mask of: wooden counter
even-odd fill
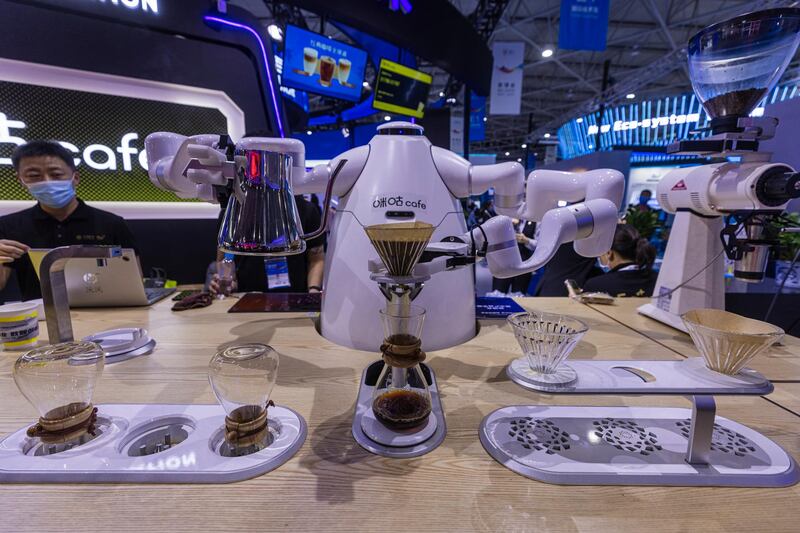
[[[231,301],[216,302],[209,308],[172,314],[169,300],[148,309],[76,311],[73,315],[76,337],[116,326],[146,326],[160,344],[154,354],[106,367],[95,397],[95,403],[214,403],[205,366],[219,345],[234,341],[268,342],[281,353],[280,372],[273,399],[298,411],[309,423],[309,436],[298,454],[281,468],[252,480],[224,485],[0,485],[0,531],[90,530],[117,531],[238,531],[242,530],[353,531],[549,531],[673,531],[795,530],[800,519],[800,486],[784,489],[764,489],[560,486],[533,481],[513,473],[491,459],[478,441],[478,426],[483,417],[498,407],[513,404],[661,405],[690,406],[683,398],[560,396],[528,392],[506,379],[504,367],[521,353],[507,325],[501,321],[484,321],[479,336],[462,346],[429,354],[429,363],[437,373],[448,424],[448,437],[438,449],[420,458],[400,460],[377,457],[362,450],[349,434],[360,371],[378,355],[339,347],[318,336],[309,317],[301,314],[227,314]],[[589,322],[591,328],[573,354],[573,358],[680,358],[679,341],[664,342],[664,332],[644,335],[631,328],[640,322],[635,316],[622,317],[623,304],[614,309],[617,320],[595,309],[564,299],[522,299],[526,307],[575,315]],[[796,457],[800,457],[799,418],[789,410],[759,397],[718,398],[718,413],[748,425],[774,439]],[[16,389],[10,371],[18,354],[7,352],[0,355],[0,434],[6,434],[31,422],[37,415]]]
[[[592,309],[607,316],[615,321],[621,326],[633,329],[660,345],[686,357],[695,356],[699,354],[688,335],[653,319],[637,313],[637,307],[649,302],[649,298],[618,298],[614,305],[591,305]],[[776,382],[789,381],[800,381],[800,339],[787,335],[780,346],[774,346],[765,353],[758,356],[749,366],[760,372],[769,379]],[[776,308],[776,314],[781,309]]]

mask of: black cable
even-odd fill
[[[775,305],[779,296],[782,292],[785,285],[796,263],[800,257],[800,246],[798,249],[778,289],[772,299],[770,305],[764,318],[764,322],[768,322],[768,320],[771,315]]]

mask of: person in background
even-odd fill
[[[569,279],[575,280],[578,286],[582,286],[586,280],[595,275],[601,274],[602,270],[598,267],[596,258],[590,258],[584,257],[575,252],[573,243],[564,243],[558,249],[551,260],[547,264],[535,292],[535,296],[544,297],[554,297],[569,296],[564,282]]]
[[[634,296],[651,296],[657,280],[657,274],[653,269],[656,253],[654,246],[644,239],[634,227],[628,224],[618,224],[611,249],[599,257],[600,263],[611,269],[606,273],[588,279],[582,286],[583,290],[589,292],[605,292],[615,297]]]
[[[271,258],[256,256],[235,256],[236,273],[233,285],[233,292],[322,292],[326,236],[324,234],[307,242],[306,251],[301,254]],[[301,196],[295,196],[301,224],[304,232],[309,233],[320,227],[322,220],[320,210]],[[208,289],[210,293],[215,296],[219,293],[219,278],[215,271],[210,278]]]
[[[30,208],[0,217],[0,277],[0,289],[5,288],[13,271],[23,300],[41,298],[41,292],[38,276],[27,252],[32,248],[48,249],[63,246],[80,244],[91,245],[112,245],[136,249],[135,240],[123,218],[89,206],[76,196],[76,187],[80,180],[71,152],[56,142],[41,140],[34,140],[16,148],[11,158],[19,183],[37,200],[37,204]]]
[[[322,212],[322,207],[320,201],[320,200],[317,194],[311,194],[309,200],[312,205],[317,208],[317,209],[321,214]]]
[[[537,223],[529,221],[521,221],[518,219],[513,219],[514,226],[516,231],[516,238],[522,260],[524,261],[530,258],[536,245],[534,238]],[[520,275],[505,279],[497,278],[493,278],[492,283],[492,290],[507,293],[511,292],[527,294],[527,290],[533,273],[527,273]]]
[[[640,192],[638,203],[633,206],[640,211],[652,211],[652,208],[648,205],[652,197],[652,193],[649,189],[645,189]]]

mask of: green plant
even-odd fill
[[[791,261],[794,257],[800,247],[800,233],[781,232],[778,237],[780,244],[780,246],[777,258],[779,260]],[[785,215],[785,217],[791,220],[800,227],[800,214],[796,213],[790,213]]]
[[[658,215],[658,211],[650,210],[641,211],[635,206],[629,206],[625,215],[625,221],[636,229],[642,237],[649,240],[653,235],[659,226]]]

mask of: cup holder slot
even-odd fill
[[[152,455],[164,452],[173,448],[184,442],[195,429],[195,421],[187,417],[175,416],[155,419],[132,429],[129,433],[121,442],[118,448],[118,453],[131,457],[139,457]]]
[[[268,431],[263,441],[255,444],[244,447],[236,447],[225,441],[224,436],[225,429],[222,427],[218,428],[212,435],[209,443],[212,451],[218,455],[225,457],[240,457],[250,455],[265,450],[271,445],[280,437],[282,430],[280,420],[268,419]]]
[[[112,434],[117,433],[120,429],[119,421],[98,415],[94,435],[87,433],[76,439],[63,443],[52,444],[42,442],[38,437],[26,438],[22,444],[22,453],[27,456],[34,456],[38,457],[55,455],[67,452],[82,453],[91,449],[107,440]]]

